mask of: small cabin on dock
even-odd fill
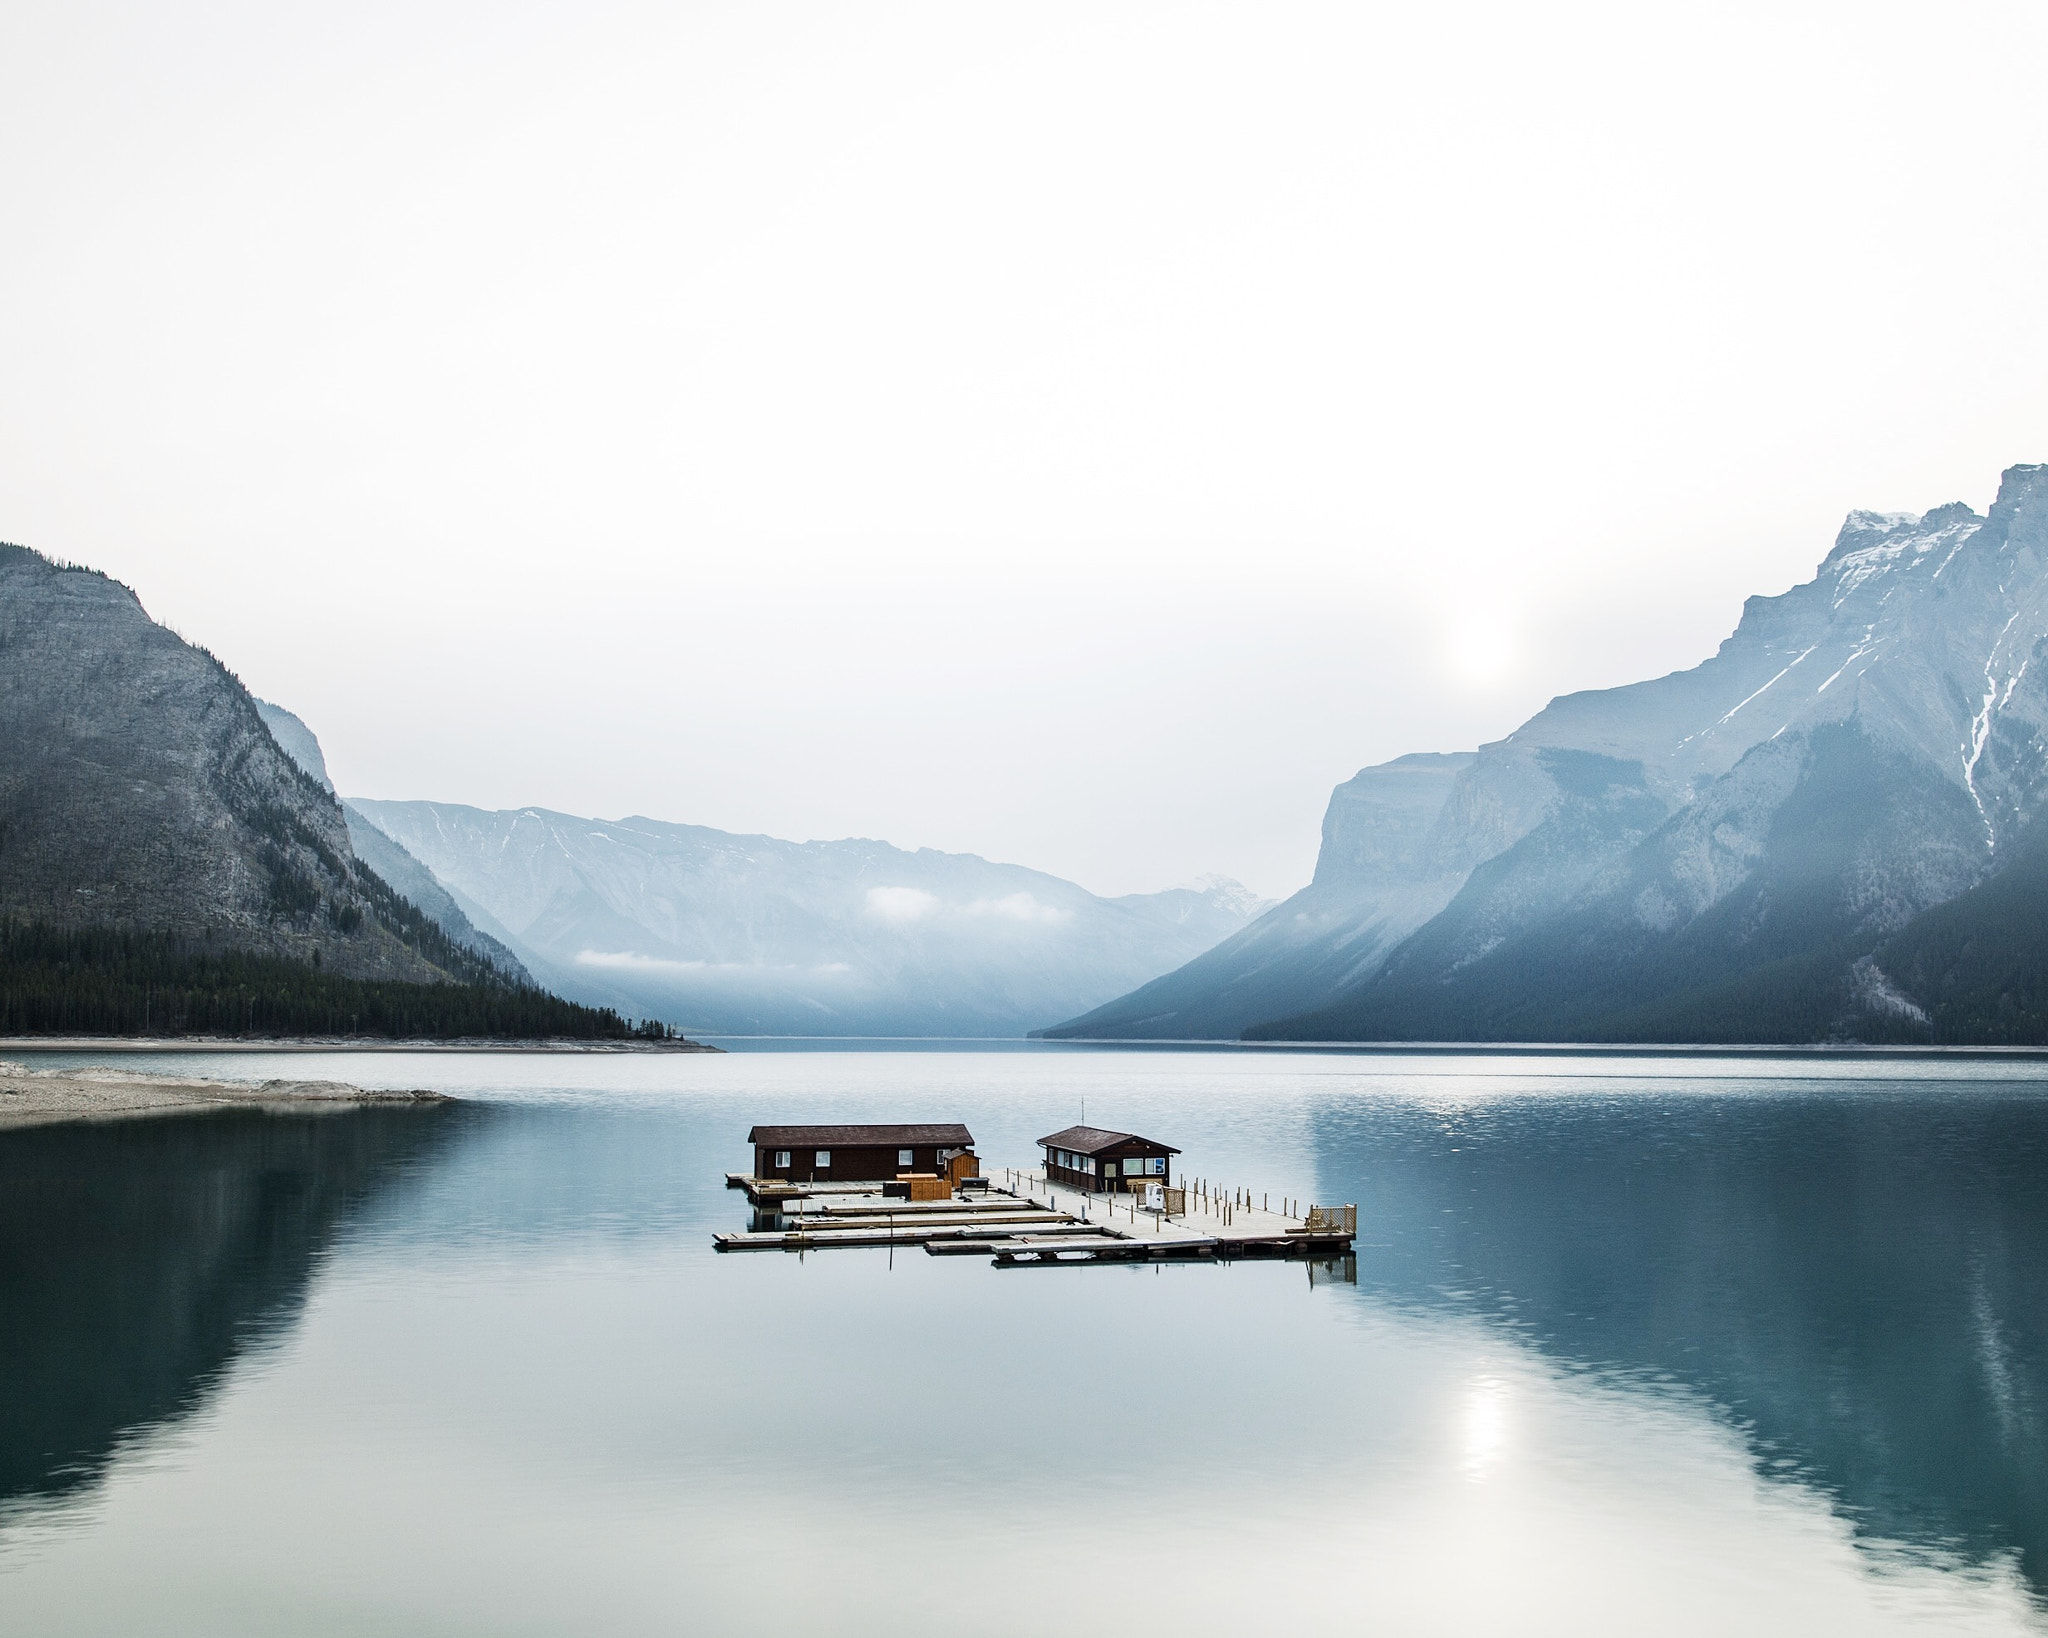
[[[972,1175],[973,1167],[955,1164],[958,1156],[972,1157],[974,1138],[962,1124],[884,1125],[755,1126],[747,1137],[754,1150],[754,1178],[809,1183],[892,1181],[906,1173]]]
[[[1165,1186],[1170,1180],[1170,1157],[1179,1154],[1179,1149],[1129,1133],[1075,1126],[1038,1140],[1045,1157],[1045,1170],[1048,1182],[1091,1192],[1140,1189],[1152,1181]]]

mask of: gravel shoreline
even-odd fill
[[[198,1112],[232,1106],[290,1109],[449,1102],[447,1095],[426,1091],[373,1091],[338,1082],[273,1079],[258,1083],[143,1073],[104,1067],[57,1070],[32,1069],[20,1063],[0,1061],[0,1131],[65,1122],[93,1122]]]

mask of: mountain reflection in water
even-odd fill
[[[1492,1315],[1560,1362],[1683,1387],[1728,1411],[1768,1476],[1790,1473],[1832,1495],[1860,1535],[1984,1562],[2014,1556],[2037,1598],[2048,1583],[2048,1107],[2037,1091],[1824,1089],[1791,1096],[1779,1085],[1768,1095],[1450,1098],[1423,1104],[1331,1103],[1317,1114],[1316,1141],[1326,1178],[1346,1180],[1372,1203],[1360,1258],[1362,1295]]]
[[[305,1115],[239,1111],[26,1130],[0,1141],[0,1512],[21,1503],[58,1501],[93,1484],[127,1437],[191,1412],[231,1360],[289,1327],[303,1303],[316,1264],[344,1215],[399,1164],[431,1153],[461,1121],[457,1111],[430,1105],[413,1108],[362,1108]]]

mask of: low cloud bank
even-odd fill
[[[866,897],[867,914],[881,920],[898,923],[910,923],[945,916],[1000,919],[1029,924],[1059,924],[1073,920],[1073,911],[1043,902],[1024,890],[996,898],[978,898],[962,904],[950,904],[925,890],[911,887],[885,886],[868,889]]]

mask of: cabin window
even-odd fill
[[[1162,1157],[1149,1157],[1146,1169],[1148,1175],[1159,1176],[1164,1176],[1166,1168],[1166,1158]]]
[[[829,1168],[831,1164],[831,1150],[817,1150],[815,1154],[814,1165],[819,1168]]]
[[[1096,1161],[1091,1157],[1084,1160],[1084,1169],[1087,1174],[1092,1175],[1096,1172]]]
[[[913,1164],[913,1151],[909,1149],[899,1149],[898,1154],[898,1165],[907,1168]]]
[[[1129,1158],[1123,1161],[1123,1171],[1125,1176],[1138,1176],[1144,1174],[1145,1162],[1142,1158]]]
[[[791,1163],[791,1151],[776,1151],[774,1163],[777,1167],[788,1167]]]

